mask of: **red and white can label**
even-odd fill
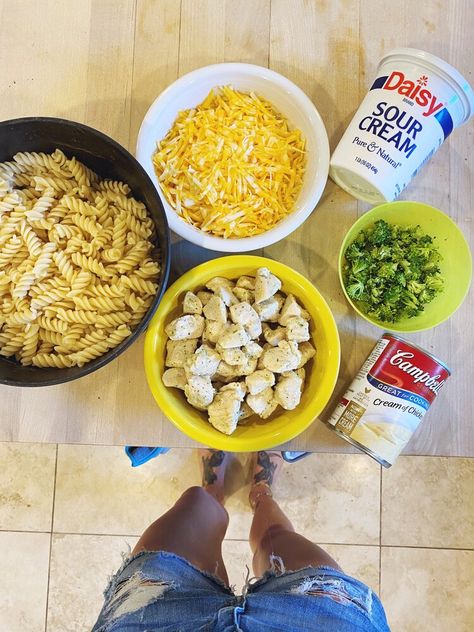
[[[355,443],[385,465],[391,465],[409,441],[426,412],[450,374],[450,370],[425,351],[395,336],[385,334],[377,343],[337,407],[328,421],[340,434]]]

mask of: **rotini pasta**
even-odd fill
[[[144,205],[132,197],[129,185],[119,181],[103,180],[74,157],[69,158],[57,148],[52,154],[37,152],[19,152],[11,161],[0,163],[0,356],[13,358],[27,366],[63,368],[83,365],[119,344],[128,337],[147,312],[158,287],[156,283],[160,273],[158,250],[154,244],[155,229]]]

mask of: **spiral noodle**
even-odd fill
[[[75,305],[78,309],[83,310],[107,312],[105,313],[122,310],[125,308],[125,300],[121,298],[98,297],[98,298],[83,296],[77,296],[73,298]]]
[[[87,270],[97,275],[98,277],[108,279],[111,275],[111,273],[107,272],[104,267],[103,264],[93,257],[89,257],[80,253],[71,253],[71,259],[77,266],[82,268],[83,270]]]
[[[42,247],[42,243],[38,236],[35,232],[24,220],[20,224],[20,234],[24,241],[31,257],[38,257],[41,252]]]
[[[30,323],[26,327],[21,351],[20,352],[20,356],[22,364],[27,365],[32,365],[32,360],[35,355],[36,354],[39,340],[39,325]]]
[[[40,279],[47,276],[50,267],[52,262],[52,257],[53,253],[56,249],[56,244],[48,242],[44,245],[41,252],[36,261],[33,270],[34,275],[36,279]]]
[[[127,224],[125,212],[121,212],[117,217],[114,223],[113,228],[112,243],[112,247],[122,251],[126,243],[127,231]]]
[[[115,266],[119,273],[123,274],[128,271],[129,271],[138,266],[146,255],[147,249],[146,241],[139,241],[129,250],[128,254],[119,261]]]
[[[104,191],[109,191],[115,194],[121,194],[127,196],[131,191],[129,186],[125,183],[119,181],[107,180],[103,180],[99,185],[99,190]]]
[[[20,299],[26,296],[30,288],[33,284],[36,278],[34,273],[32,270],[28,270],[21,275],[11,293],[14,299]]]
[[[71,218],[75,225],[81,229],[83,233],[87,233],[93,237],[95,237],[99,234],[101,230],[101,226],[91,217],[84,216],[79,213],[75,213]]]
[[[56,368],[67,368],[73,366],[73,359],[66,355],[62,354],[54,353],[50,353],[40,352],[33,356],[31,359],[32,364],[38,367],[45,368],[49,367]]]
[[[75,271],[73,266],[71,262],[65,253],[61,251],[53,253],[53,258],[57,266],[57,268],[60,273],[69,284],[72,284],[75,275]]]
[[[129,288],[140,294],[149,295],[155,294],[157,289],[157,285],[150,280],[146,279],[140,277],[135,275],[133,275],[126,277],[121,277],[122,282],[124,286]]]
[[[89,271],[85,270],[80,270],[73,279],[71,283],[71,288],[66,296],[73,297],[78,295],[82,293],[90,284],[92,279],[92,275]]]

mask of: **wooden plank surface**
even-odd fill
[[[395,46],[412,46],[427,49],[455,65],[471,82],[473,14],[469,0],[424,3],[354,0],[242,0],[238,3],[227,0],[73,0],[0,0],[0,68],[0,120],[30,115],[64,116],[97,127],[134,151],[137,133],[145,112],[159,93],[180,75],[203,65],[225,61],[242,61],[267,66],[289,77],[308,94],[320,111],[333,149],[368,87],[381,55]],[[148,391],[142,366],[143,339],[138,341],[131,349],[99,372],[70,384],[34,390],[0,386],[0,440],[189,446],[193,444],[163,417]],[[342,352],[341,372],[332,402],[339,397],[381,332],[355,316],[343,298],[337,278],[336,259],[343,235],[356,218],[368,208],[329,181],[320,204],[306,224],[281,243],[265,249],[265,254],[293,266],[313,281],[327,299],[335,315],[341,336]],[[471,387],[473,381],[472,334],[473,292],[451,320],[430,331],[414,335],[410,338],[441,357],[453,368],[453,376],[408,448],[406,453],[474,456]],[[474,147],[472,123],[452,135],[401,198],[425,201],[450,213],[472,244],[473,178],[469,163]],[[290,444],[295,449],[344,452],[352,449],[318,422]],[[210,253],[174,237],[173,276],[218,253]]]

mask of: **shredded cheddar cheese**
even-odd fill
[[[208,233],[225,238],[239,238],[257,235],[270,229],[291,212],[302,186],[305,167],[305,142],[300,130],[290,128],[287,120],[273,108],[271,104],[253,93],[247,94],[235,91],[232,87],[227,86],[210,92],[204,101],[196,108],[180,112],[170,131],[158,145],[153,161],[161,188],[168,202],[185,221]]]

